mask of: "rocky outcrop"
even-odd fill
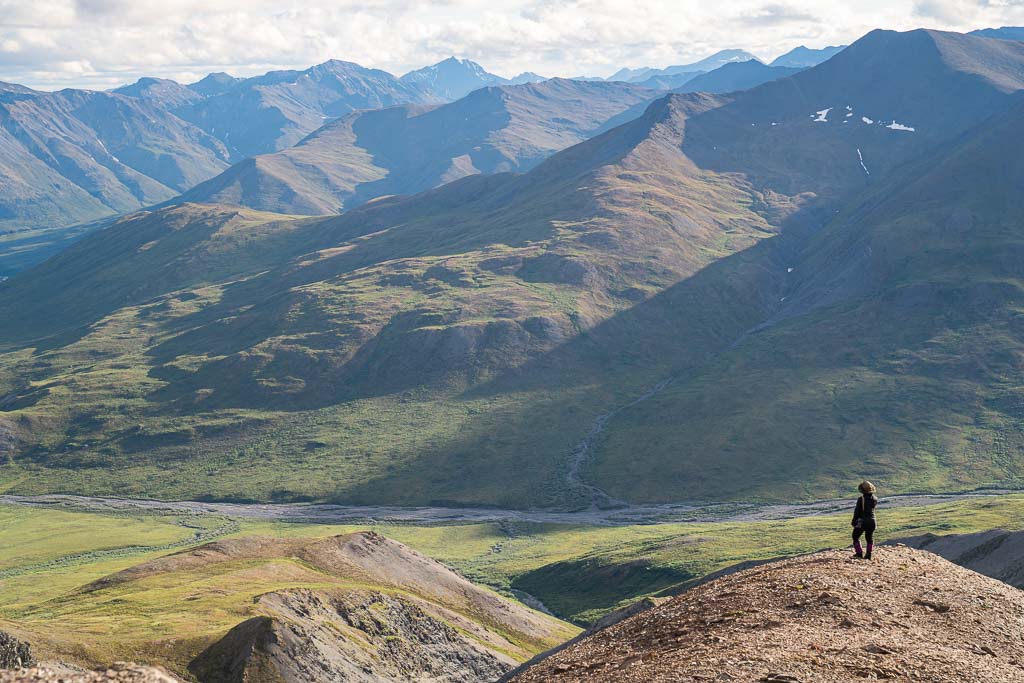
[[[766,564],[716,579],[612,626],[557,653],[511,678],[518,683],[550,682],[785,681],[789,683],[844,683],[865,678],[933,683],[949,681],[1021,682],[1024,678],[1024,592],[951,563],[931,553],[899,546],[879,548],[873,561],[852,560],[847,550],[827,551]]]
[[[471,683],[495,680],[514,665],[514,660],[492,651],[443,619],[436,609],[407,598],[376,591],[316,591],[299,589],[272,593],[262,596],[257,603],[266,616],[255,617],[240,624],[191,663],[190,670],[202,683],[315,683],[319,681],[343,681],[357,683],[380,683],[390,681],[435,681],[441,683]]]
[[[0,669],[14,669],[33,666],[34,661],[29,644],[18,640],[6,632],[0,631]]]
[[[326,538],[281,538],[258,536],[228,538],[148,561],[82,587],[80,592],[102,602],[101,592],[114,591],[119,597],[161,581],[189,581],[198,574],[226,591],[216,597],[217,607],[196,602],[197,608],[222,610],[237,580],[217,585],[215,577],[230,574],[242,562],[251,580],[281,581],[279,573],[286,570],[288,581],[254,599],[246,588],[234,595],[239,624],[195,633],[205,648],[188,666],[188,675],[203,683],[314,683],[337,681],[363,683],[397,681],[464,683],[495,680],[522,661],[574,635],[577,629],[476,585],[439,562],[369,530]]]
[[[73,672],[60,667],[52,666],[6,671],[0,671],[0,683],[105,683],[109,682],[124,683],[178,683],[178,679],[174,678],[163,669],[119,662],[104,670],[83,672]]]

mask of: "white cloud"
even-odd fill
[[[806,0],[633,0],[442,0],[426,3],[413,0],[39,0],[0,0],[0,79],[41,87],[110,87],[148,74],[190,80],[216,69],[247,76],[274,68],[297,68],[336,58],[402,73],[453,54],[479,61],[488,69],[506,76],[527,70],[549,75],[606,75],[623,66],[662,66],[699,59],[720,48],[743,47],[766,59],[802,43],[813,47],[850,42],[873,28],[909,29],[920,25],[955,30],[1024,23],[1024,0],[866,0],[846,4]]]

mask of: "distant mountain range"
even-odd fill
[[[742,63],[762,63],[754,55],[744,50],[730,49],[720,51],[700,61],[688,64],[672,66],[663,69],[645,68],[623,68],[606,80],[631,82],[655,89],[683,91],[682,88],[701,75],[719,70],[725,67]],[[812,67],[830,58],[842,50],[845,46],[829,47],[821,49],[811,49],[801,46],[775,59],[769,66],[800,69]],[[732,71],[730,75],[721,76],[723,81],[731,77],[735,78],[739,72]],[[757,78],[739,78],[736,82],[753,81]],[[686,91],[695,91],[703,88],[686,89]],[[711,92],[724,92],[724,90],[711,90]],[[746,67],[752,72],[753,66]]]
[[[384,195],[414,194],[472,174],[528,170],[555,152],[582,141],[629,118],[634,118],[659,93],[636,85],[554,79],[534,84],[481,88],[455,102],[437,107],[407,106],[353,113],[325,126],[294,147],[272,154],[248,159],[183,194],[172,202],[226,203],[282,213],[314,215],[336,213]]]
[[[499,85],[512,85],[539,82],[546,79],[536,74],[527,72],[510,79],[506,79],[489,73],[478,64],[469,60],[451,57],[436,64],[408,73],[401,77],[400,81],[422,88],[438,99],[449,101],[459,99],[473,91],[485,87]]]
[[[832,46],[819,49],[811,49],[804,46],[800,46],[774,59],[769,65],[775,67],[808,68],[826,61],[843,50],[847,46]]]
[[[389,157],[356,161],[327,151],[328,141],[337,141],[337,129],[325,129],[315,142],[304,140],[315,131],[350,114],[392,107],[428,107],[458,99],[479,88],[542,82],[544,78],[527,72],[509,80],[490,74],[472,61],[452,58],[400,77],[347,62],[331,61],[300,71],[277,71],[244,80],[217,72],[187,86],[167,79],[146,78],[106,93],[72,90],[44,94],[16,84],[0,84],[0,118],[6,122],[0,135],[10,138],[0,149],[0,277],[37,263],[96,226],[91,222],[166,201],[184,192],[191,197],[220,197],[252,206],[269,206],[306,213],[335,212],[345,205],[397,191],[418,191],[470,173],[527,169],[546,155],[603,129],[605,112],[613,124],[624,110],[615,108],[624,100],[611,90],[575,89],[562,79],[556,100],[535,99],[534,131],[526,131],[499,116],[497,107],[489,118],[476,121],[458,139],[467,141],[492,128],[523,137],[520,141],[494,140],[473,151],[471,162],[456,145],[442,153],[436,144],[425,146],[442,156],[434,158],[417,143],[404,152],[392,149]],[[785,75],[781,72],[713,74],[699,85],[717,93]],[[296,153],[312,166],[285,169],[264,155],[291,148],[306,141]],[[650,85],[665,90],[700,74],[691,72],[647,79]],[[730,63],[740,52],[733,49],[691,65],[702,69]],[[592,114],[578,109],[583,101],[593,102],[600,92],[611,97],[607,103],[596,103]],[[486,115],[483,103],[462,112],[468,116]],[[564,107],[578,112],[561,117],[557,97],[565,95]],[[399,167],[406,169],[379,183],[379,176]],[[440,120],[441,114],[413,118],[418,123]],[[359,117],[363,124],[398,118]],[[256,176],[241,170],[257,172],[268,185],[252,185]],[[209,185],[195,186],[226,171]],[[487,150],[502,150],[491,160]]]
[[[731,62],[738,62],[756,59],[754,55],[744,50],[736,49],[729,49],[720,51],[702,60],[687,64],[671,66],[662,69],[646,68],[623,68],[611,76],[606,80],[640,83],[659,77],[678,76],[682,74],[697,74],[711,71]]]
[[[338,216],[299,218],[228,206],[189,203],[129,216],[0,285],[0,343],[0,485],[13,492],[51,491],[186,498],[581,507],[637,502],[825,498],[865,476],[883,478],[889,492],[1020,485],[1024,466],[1013,454],[1024,446],[1018,321],[1024,139],[1024,43],[921,30],[872,32],[822,64],[739,92],[670,94],[652,102],[638,117],[556,153],[524,173],[475,174],[408,197],[381,197]],[[536,108],[547,92],[583,93],[584,84],[557,82],[479,91],[451,108],[487,101],[515,126],[484,126],[459,149],[438,147],[444,166],[378,166],[435,177],[457,151],[528,165],[509,130],[539,125],[516,107]],[[588,119],[584,100],[552,132],[582,136],[611,111]],[[438,107],[414,116],[411,108],[393,108],[400,132],[436,117],[470,129]],[[636,91],[613,89],[626,112]],[[359,127],[372,119],[351,118],[357,161]],[[285,161],[306,174],[301,154]]]
[[[969,35],[1008,40],[1024,41],[1024,27],[1003,27],[1001,28],[990,28],[973,31]]]

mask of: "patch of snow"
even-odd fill
[[[848,105],[847,104],[846,109],[848,112],[852,112],[853,110],[852,106]]]
[[[893,120],[894,121],[886,126],[886,127],[893,130],[911,132],[915,132],[915,128],[901,124]]]
[[[861,119],[864,123],[869,125],[874,123],[874,121],[866,116],[862,116]]]
[[[817,116],[814,118],[814,122],[826,122],[828,121],[827,117],[832,108],[831,107],[816,112]]]
[[[866,166],[863,157],[861,150],[858,147],[857,152],[860,164],[867,175],[870,176],[870,172]]]
[[[792,273],[794,270],[794,268],[792,267],[788,267],[786,271],[788,273]]]
[[[771,126],[775,126],[778,124],[775,122],[771,122]]]
[[[848,118],[853,116],[853,112],[851,111],[852,112],[847,112],[845,116]]]

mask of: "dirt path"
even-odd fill
[[[742,503],[631,505],[609,509],[591,509],[574,512],[473,508],[362,506],[346,506],[323,504],[304,504],[218,503],[187,501],[166,501],[57,495],[28,496],[0,495],[0,504],[106,513],[199,514],[224,516],[236,519],[262,519],[283,521],[351,524],[388,523],[425,524],[518,522],[616,526],[625,525],[680,522],[724,522],[781,520],[846,512],[852,504],[848,499],[829,500],[803,504],[748,504]],[[1007,490],[989,490],[956,494],[890,496],[882,499],[880,509],[937,504],[968,498],[990,497],[1022,492]]]

